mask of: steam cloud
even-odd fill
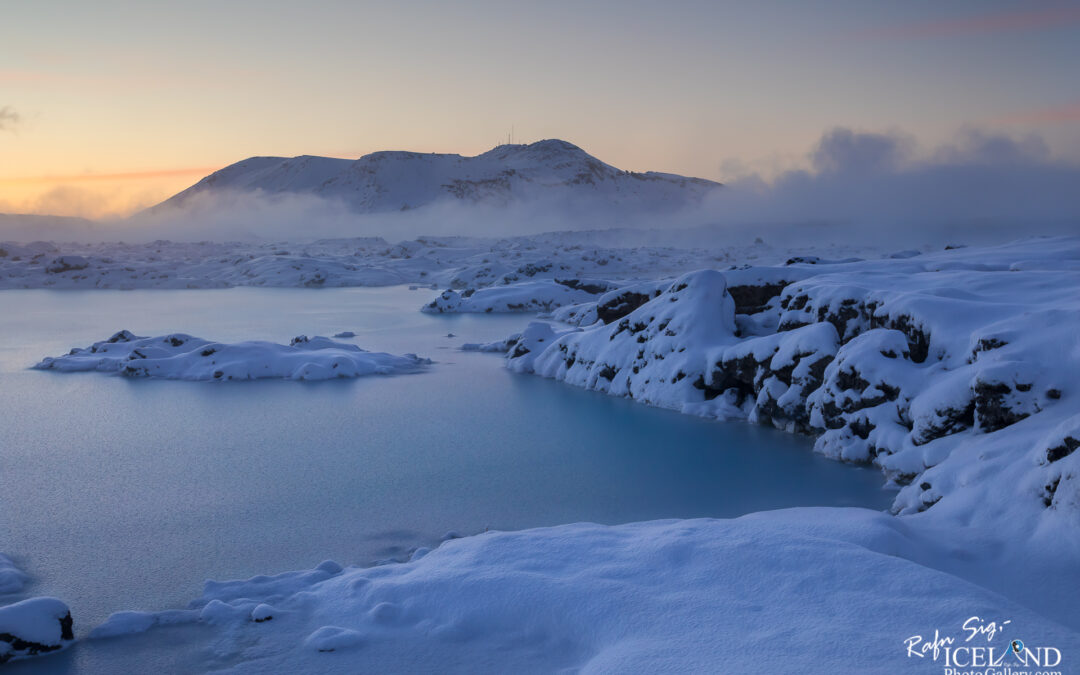
[[[627,228],[656,230],[650,241],[675,245],[718,245],[747,242],[761,236],[771,243],[790,244],[839,242],[909,246],[947,242],[983,243],[1037,234],[1080,233],[1080,165],[1054,158],[1046,143],[1037,136],[1014,138],[971,129],[958,135],[952,143],[925,151],[912,138],[899,133],[867,133],[840,128],[826,132],[807,157],[810,168],[785,172],[769,182],[756,175],[742,176],[713,193],[701,205],[676,213],[632,213],[600,208],[588,201],[542,201],[504,207],[485,207],[449,200],[413,211],[358,215],[341,202],[304,194],[206,193],[195,196],[181,208],[145,212],[124,220],[96,224],[98,240],[304,240],[339,237],[378,236],[397,241],[423,235],[511,236],[553,231]],[[13,238],[0,228],[0,239]]]

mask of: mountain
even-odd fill
[[[621,170],[602,162],[569,142],[551,139],[529,144],[504,144],[477,156],[393,151],[376,152],[354,160],[312,156],[282,157],[253,157],[223,168],[151,209],[157,211],[170,207],[188,205],[194,197],[236,191],[278,195],[301,194],[341,200],[359,214],[407,210],[446,200],[484,205],[505,206],[547,199],[577,207],[610,207],[652,211],[672,211],[694,203],[721,184],[707,180],[657,172],[635,173]]]

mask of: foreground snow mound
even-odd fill
[[[788,267],[694,272],[660,290],[644,285],[624,287],[558,315],[579,326],[595,318],[598,322],[584,329],[532,329],[544,341],[520,339],[507,353],[508,367],[694,414],[742,418],[818,436],[814,449],[834,459],[876,463],[901,490],[893,507],[900,513],[929,510],[963,520],[975,515],[1020,531],[1040,521],[1063,519],[1080,526],[1080,439],[1076,381],[1080,380],[1080,351],[1075,340],[1080,321],[1080,238],[1056,238],[869,261],[792,261]]]
[[[90,371],[114,372],[124,376],[190,380],[248,380],[268,378],[281,378],[295,380],[322,380],[370,375],[386,375],[416,372],[432,362],[412,354],[402,356],[368,352],[354,345],[338,342],[325,337],[298,336],[288,345],[257,341],[234,343],[217,343],[183,334],[175,334],[158,337],[138,337],[124,329],[105,340],[62,356],[45,358],[33,368],[67,372]]]
[[[0,664],[13,660],[43,654],[61,649],[73,641],[72,618],[67,605],[58,599],[47,597],[36,597],[6,606],[0,607]]]
[[[411,562],[345,570],[330,562],[313,570],[209,585],[184,617],[210,625],[215,637],[209,669],[224,668],[233,672],[586,672],[840,672],[897,673],[942,666],[945,654],[913,655],[939,631],[970,648],[960,627],[972,617],[1009,622],[1008,629],[976,643],[1002,654],[1012,639],[1022,638],[1030,649],[1052,648],[1044,664],[1059,659],[1066,670],[1077,657],[1080,636],[988,590],[901,557],[919,551],[933,556],[934,538],[919,539],[902,520],[860,509],[795,509],[726,520],[659,521],[616,526],[580,524],[505,533],[496,532],[447,541],[433,551],[417,550]],[[125,616],[102,625],[100,635],[124,633]],[[176,621],[176,612],[161,615]]]

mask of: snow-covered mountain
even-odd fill
[[[171,206],[184,206],[197,196],[232,191],[264,193],[270,195],[301,194],[341,200],[358,213],[400,211],[421,207],[444,200],[500,207],[546,199],[578,207],[601,207],[654,211],[671,211],[695,203],[720,184],[709,180],[655,172],[638,173],[621,170],[602,162],[569,142],[551,139],[529,144],[502,145],[477,156],[393,151],[376,152],[354,160],[313,156],[283,157],[253,157],[223,168],[153,208],[155,212]]]

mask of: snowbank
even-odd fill
[[[557,672],[840,672],[897,673],[942,667],[946,655],[920,652],[938,631],[966,647],[979,646],[1004,654],[1010,641],[1019,638],[1045,662],[1067,669],[1076,661],[1080,636],[993,592],[904,558],[915,552],[947,558],[946,548],[918,535],[901,519],[860,509],[794,509],[725,520],[654,521],[612,527],[588,524],[480,535],[447,541],[433,551],[418,550],[410,562],[347,570],[329,561],[313,570],[208,585],[182,619],[208,624],[214,631],[214,650],[206,667],[238,672]],[[143,630],[156,622],[118,615],[94,632],[99,638]],[[962,626],[972,618],[1009,623],[1008,629],[967,644]],[[179,619],[176,612],[163,614],[167,622]]]
[[[534,281],[520,282],[507,285],[465,289],[459,292],[449,288],[421,309],[428,313],[461,313],[528,312],[548,311],[568,304],[579,303],[617,286],[609,281],[586,279],[543,279]]]
[[[33,367],[42,370],[55,370],[64,372],[99,371],[115,373],[125,376],[189,380],[249,380],[267,378],[280,378],[296,380],[319,380],[416,372],[432,362],[412,354],[401,356],[366,351],[354,345],[334,341],[329,338],[298,336],[288,345],[263,342],[217,343],[183,334],[175,334],[158,337],[138,337],[125,330],[117,333],[108,339],[59,357],[48,357]]]

